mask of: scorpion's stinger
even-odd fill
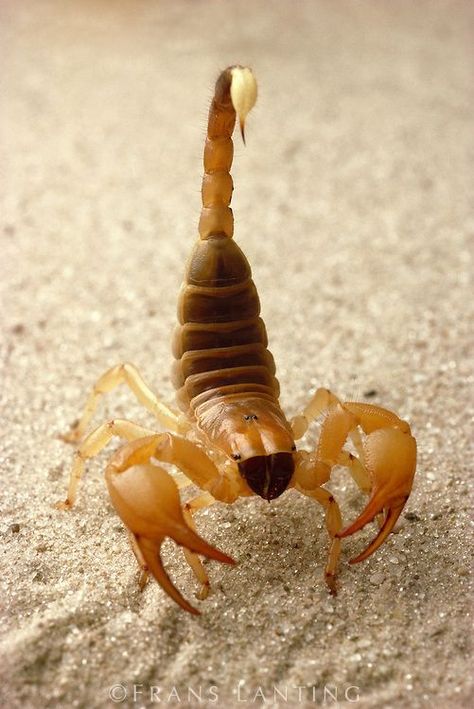
[[[250,69],[246,67],[238,66],[230,68],[231,80],[230,92],[232,103],[239,119],[239,123],[242,139],[245,145],[245,121],[248,114],[255,104],[257,97],[257,83]]]

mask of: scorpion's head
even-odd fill
[[[209,408],[199,422],[209,439],[229,458],[237,463],[238,471],[252,490],[263,498],[269,501],[281,495],[287,488],[294,472],[294,455],[296,448],[290,427],[278,405],[269,400],[248,397],[244,400],[222,402]]]

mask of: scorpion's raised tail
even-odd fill
[[[268,341],[264,324],[260,316],[260,304],[256,287],[252,279],[250,266],[243,252],[233,238],[233,214],[230,208],[233,186],[230,170],[233,156],[232,134],[237,120],[244,135],[246,117],[256,101],[257,85],[251,69],[240,66],[233,66],[224,70],[218,78],[210,108],[204,155],[204,174],[202,186],[202,208],[198,236],[188,262],[178,304],[178,326],[175,330],[173,341],[174,362],[172,376],[179,407],[188,415],[199,418],[201,430],[214,431],[217,437],[218,422],[229,419],[229,408],[225,416],[217,413],[216,426],[210,423],[214,402],[226,403],[225,397],[237,395],[242,402],[256,397],[265,401],[264,409],[268,410],[268,401],[278,408],[277,398],[279,390],[273,358],[267,347]],[[229,460],[238,453],[232,450],[230,428],[222,427],[224,444],[214,443],[228,454]],[[265,455],[261,447],[247,451],[249,458]],[[233,407],[239,431],[242,426],[242,413]],[[282,424],[288,439],[289,427],[285,420]],[[268,453],[280,452],[277,447]],[[278,407],[279,418],[284,415]],[[253,413],[252,408],[243,413]]]
[[[257,83],[250,68],[239,66],[230,66],[221,73],[216,83],[214,96],[210,108],[204,154],[204,174],[202,186],[202,210],[199,225],[200,238],[205,240],[212,236],[219,235],[233,236],[233,214],[229,205],[232,197],[233,183],[230,173],[233,157],[232,135],[237,117],[239,121],[242,137],[245,143],[245,121],[257,98]]]

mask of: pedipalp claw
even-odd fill
[[[416,464],[416,442],[410,433],[396,428],[377,429],[368,435],[364,441],[364,453],[368,472],[372,480],[372,494],[367,505],[357,519],[343,530],[335,535],[340,538],[344,538],[360,530],[375,518],[380,512],[385,511],[385,518],[377,536],[369,545],[366,550],[350,561],[350,563],[357,563],[366,559],[381,546],[393,529],[401,513],[411,491]]]
[[[163,565],[160,554],[160,549],[163,539],[153,541],[143,538],[138,538],[137,542],[147,564],[148,569],[166,593],[180,606],[185,610],[195,615],[200,615],[200,611],[190,604],[182,595],[172,582]]]
[[[195,553],[203,555],[211,559],[232,565],[236,564],[235,560],[218,549],[210,545],[189,527],[183,518],[183,525],[177,525],[175,529],[169,531],[168,535],[178,544],[186,548]]]
[[[179,545],[193,552],[227,564],[236,564],[233,559],[201,538],[186,522],[183,515],[178,489],[171,476],[162,467],[149,463],[135,464],[147,457],[147,442],[144,442],[134,442],[126,445],[113,456],[107,468],[105,476],[111,500],[117,512],[126,526],[135,537],[148,569],[165,591],[175,602],[190,613],[199,614],[198,610],[191,606],[174,585],[165,570],[160,555],[160,549],[165,537],[171,538]]]
[[[381,546],[390,533],[393,529],[400,515],[405,503],[405,501],[398,507],[392,507],[387,512],[383,523],[377,535],[365,550],[360,554],[349,561],[352,564],[358,563],[366,559]]]
[[[346,537],[362,529],[367,524],[373,521],[377,514],[383,510],[383,503],[378,502],[377,495],[373,494],[367,505],[359,516],[348,526],[336,534],[337,537],[342,538]]]
[[[179,605],[185,610],[195,615],[199,615],[200,611],[191,605],[182,595],[172,582],[163,565],[160,553],[160,549],[164,538],[152,540],[143,537],[137,538],[137,542],[145,560],[149,571],[167,594]],[[172,537],[177,543],[197,553],[203,554],[208,557],[226,563],[235,564],[234,560],[208,544],[197,535],[194,535],[196,539],[190,542],[191,546],[181,541],[176,537]],[[184,538],[179,534],[181,540]]]

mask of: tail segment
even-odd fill
[[[257,86],[254,76],[249,68],[238,66],[232,66],[223,71],[216,82],[215,93],[210,107],[206,142],[204,152],[204,173],[202,185],[202,208],[199,226],[199,233],[202,241],[216,235],[233,237],[233,214],[229,205],[232,197],[233,183],[230,173],[233,157],[233,143],[231,137],[235,126],[236,116],[238,116],[242,137],[245,143],[244,130],[246,116],[255,104],[257,93]]]

